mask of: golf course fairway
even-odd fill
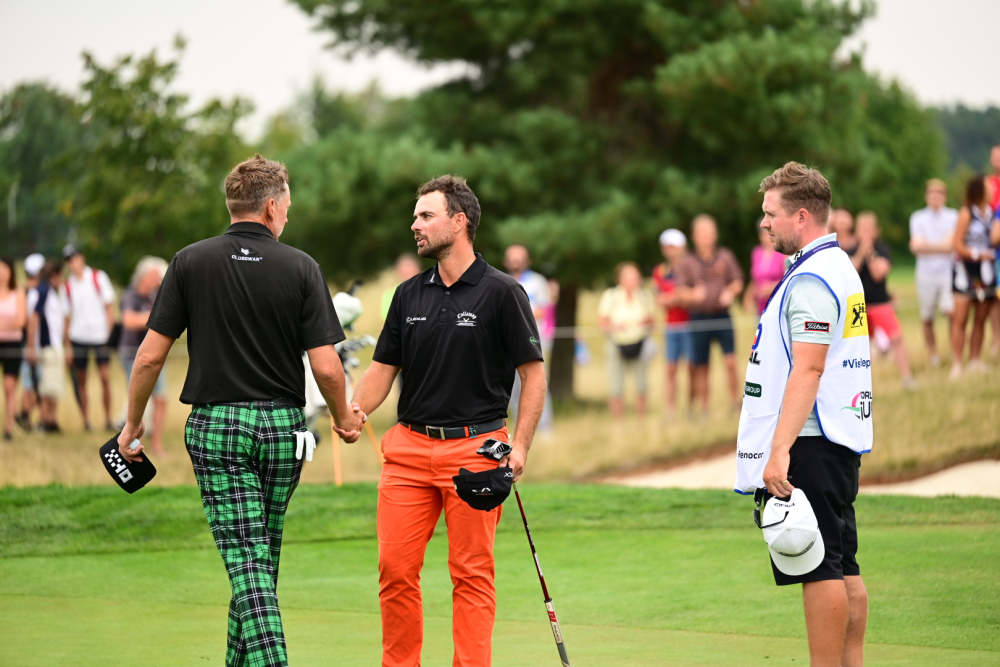
[[[772,665],[808,665],[799,587],[774,587],[762,538],[750,519],[751,501],[728,492],[637,489],[602,486],[538,484],[521,489],[541,562],[559,614],[573,667]],[[212,543],[195,488],[148,488],[130,497],[111,487],[0,488],[0,636],[5,666],[162,665],[223,664],[229,589],[220,558]],[[861,496],[857,503],[861,545],[859,557],[871,600],[866,660],[873,665],[1000,665],[1000,499]],[[374,521],[376,494],[373,485],[304,485],[296,491],[288,514],[278,587],[291,665],[377,665],[381,656]],[[558,664],[527,542],[512,500],[496,537],[498,616],[493,642],[495,667]],[[451,664],[450,586],[443,522],[428,549],[423,579],[425,623],[424,665]]]

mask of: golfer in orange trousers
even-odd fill
[[[545,402],[546,382],[537,327],[526,291],[511,277],[488,265],[471,245],[480,219],[479,202],[463,178],[443,176],[420,187],[411,226],[419,256],[436,260],[438,264],[397,287],[370,365],[359,381],[352,401],[355,411],[368,415],[386,399],[398,374],[402,379],[397,408],[398,424],[383,437],[384,465],[379,485],[378,525],[380,597],[383,633],[383,667],[419,667],[423,633],[420,575],[428,542],[443,510],[448,528],[449,565],[453,586],[454,667],[489,667],[496,606],[493,549],[501,508],[485,511],[473,509],[458,497],[451,480],[463,467],[475,473],[498,466],[475,452],[489,436],[507,441],[506,418],[515,372],[523,383],[511,453],[501,464],[509,464],[515,481],[521,474]],[[359,436],[335,429],[348,443]]]
[[[491,632],[496,614],[495,577],[493,551],[495,532],[501,516],[502,506],[489,511],[475,510],[458,497],[451,479],[461,467],[476,472],[496,467],[496,463],[477,455],[476,451],[488,437],[508,441],[507,428],[472,439],[436,440],[398,425],[388,431],[382,441],[385,461],[379,484],[377,531],[379,543],[379,577],[384,651],[383,666],[419,665],[423,636],[423,618],[420,578],[426,547],[444,509],[449,547],[448,565],[453,586],[453,637],[455,652],[454,665],[471,666],[489,665],[491,656]]]

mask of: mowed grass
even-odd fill
[[[575,666],[716,665],[805,665],[808,658],[799,587],[774,587],[763,541],[750,519],[751,501],[728,492],[633,489],[606,486],[525,484],[521,490],[547,579],[561,618],[570,656]],[[4,666],[220,664],[223,660],[229,588],[194,487],[149,488],[130,498],[114,487],[0,489],[0,643]],[[1000,665],[1000,501],[991,499],[862,497],[857,505],[861,534],[860,560],[871,596],[868,661],[880,665]],[[296,491],[289,510],[279,589],[292,665],[373,665],[379,662],[380,642],[374,526],[376,492],[372,485],[305,485]],[[507,505],[497,540],[498,620],[494,636],[494,666],[558,664],[526,541],[513,500]],[[425,666],[448,665],[451,659],[450,592],[444,524],[429,545],[424,573]]]
[[[989,372],[948,382],[948,333],[945,321],[939,316],[936,327],[943,364],[935,368],[929,365],[918,316],[912,268],[900,267],[891,274],[888,285],[898,300],[898,312],[920,390],[905,392],[891,358],[875,356],[874,451],[863,458],[862,481],[910,478],[968,460],[1000,457],[1000,364],[989,354],[993,333],[988,331],[984,356]],[[719,449],[735,443],[739,416],[730,412],[726,378],[718,348],[712,354],[711,381],[712,411],[708,418],[687,419],[685,398],[675,418],[667,418],[662,410],[665,380],[661,331],[655,336],[662,353],[650,364],[650,414],[643,420],[631,413],[622,424],[614,424],[605,405],[608,388],[605,360],[605,340],[595,324],[599,291],[582,292],[578,312],[579,335],[591,350],[590,363],[576,368],[575,383],[576,404],[558,406],[554,429],[536,438],[525,476],[530,481],[586,480],[603,474],[625,471]],[[68,381],[67,392],[60,405],[61,422],[67,434],[58,437],[16,432],[14,443],[0,442],[0,485],[27,486],[54,482],[74,486],[112,483],[98,463],[96,451],[110,434],[84,432]],[[167,363],[170,405],[165,441],[170,458],[153,458],[159,470],[155,485],[194,484],[194,479],[183,443],[183,428],[190,409],[178,402],[188,362],[182,346],[177,347]],[[358,444],[342,446],[343,478],[349,482],[377,480],[380,466],[366,435]],[[378,305],[382,290],[392,285],[391,273],[362,287],[359,295],[367,309],[356,325],[356,333],[378,335],[381,326]],[[757,319],[734,308],[737,367],[740,387]],[[333,454],[328,437],[304,473],[305,482],[320,483],[334,480]],[[380,437],[395,421],[395,392],[372,417],[372,424]],[[116,412],[124,401],[126,388],[118,360],[113,359],[111,373]],[[99,384],[92,372],[88,389],[93,402],[99,395]],[[361,357],[361,367],[354,371],[356,379],[372,359],[370,348]],[[680,395],[687,396],[687,379],[682,365]],[[94,424],[102,423],[96,406],[91,409]],[[633,403],[630,381],[626,389],[628,403]]]

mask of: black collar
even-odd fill
[[[464,273],[455,283],[462,282],[473,286],[478,285],[483,276],[488,265],[487,264],[480,253],[476,252],[475,255],[476,259]],[[444,286],[439,275],[437,264],[428,273],[423,284],[434,284]]]
[[[232,223],[224,234],[246,234],[265,237],[274,240],[274,236],[270,229],[261,223],[250,221],[243,221]]]

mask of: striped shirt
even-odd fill
[[[701,302],[691,305],[688,309],[694,313],[709,314],[728,309],[720,303],[720,296],[724,289],[732,283],[743,279],[743,273],[733,253],[728,248],[718,248],[711,260],[705,260],[696,253],[689,253],[684,259],[677,272],[677,284],[686,288],[705,287],[706,291],[705,297]]]

